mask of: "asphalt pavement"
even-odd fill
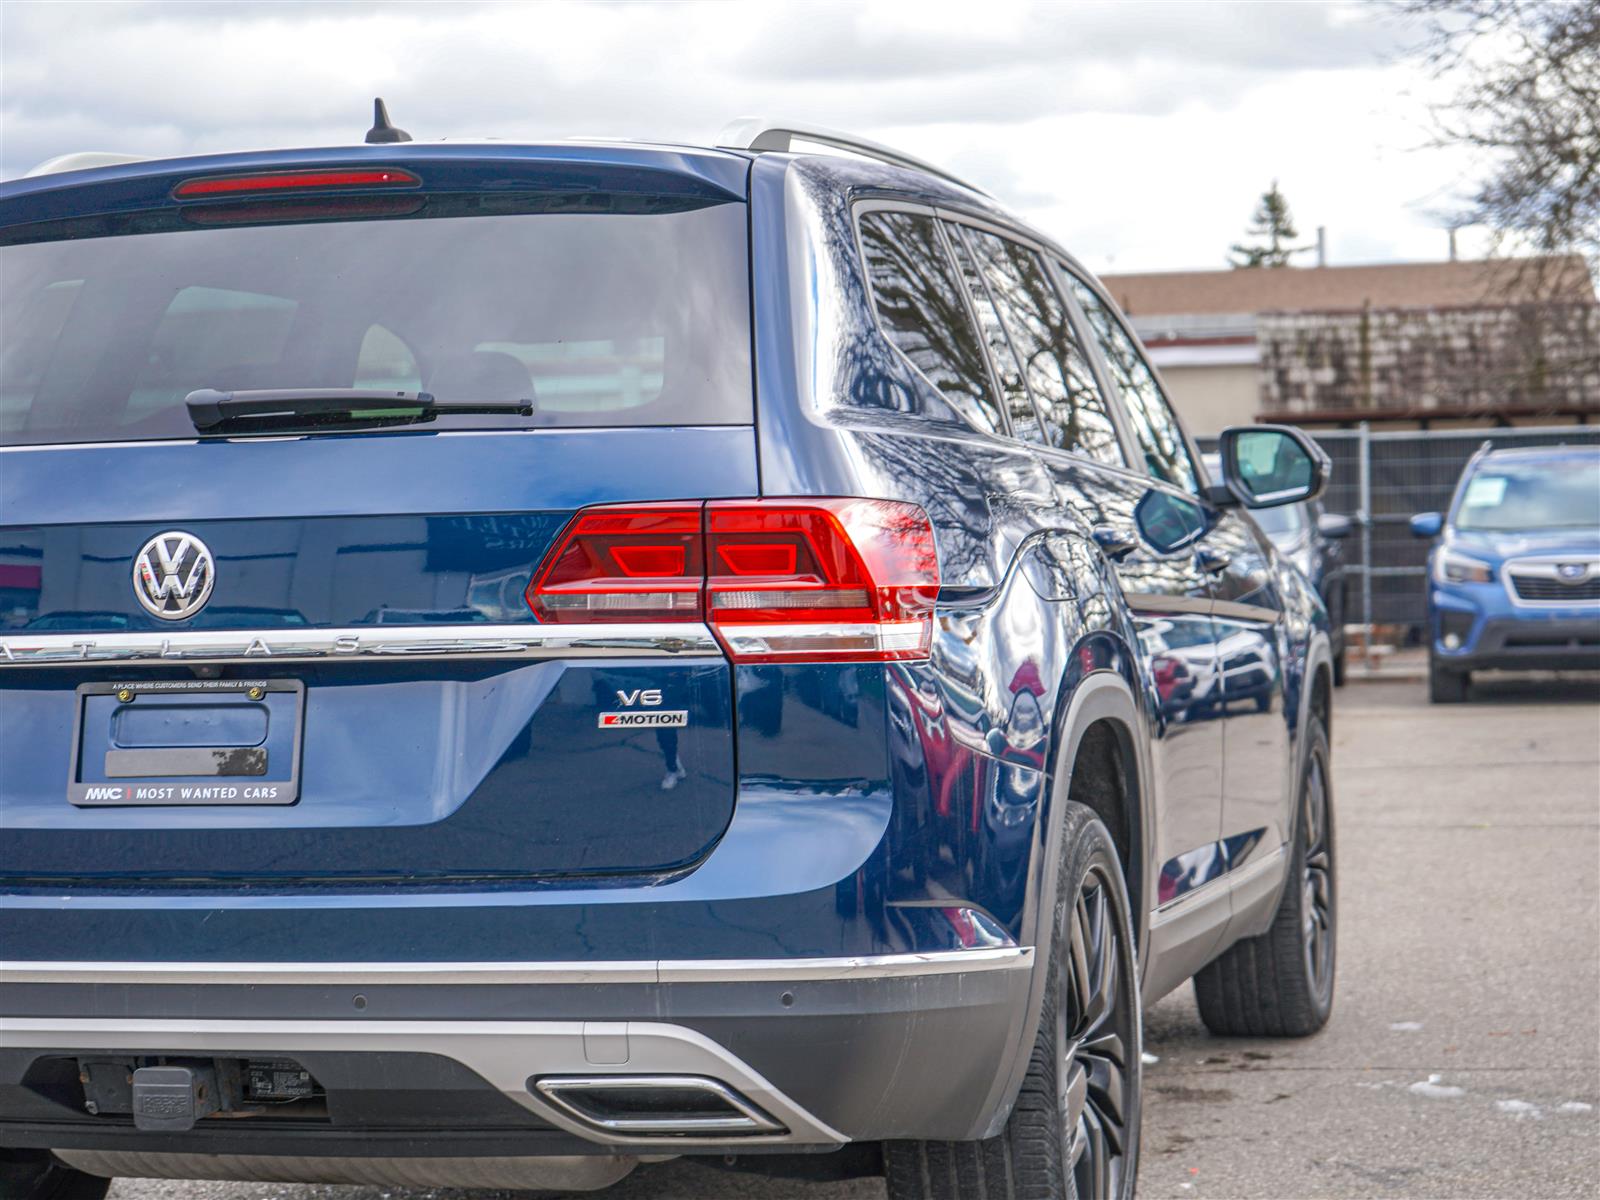
[[[1140,1197],[1483,1197],[1529,1199],[1600,1196],[1600,686],[1593,678],[1503,677],[1476,683],[1471,705],[1431,708],[1418,681],[1361,683],[1339,692],[1332,725],[1341,920],[1338,988],[1334,1016],[1322,1035],[1300,1042],[1212,1039],[1201,1024],[1187,985],[1147,1014],[1146,1111]],[[787,1185],[675,1162],[642,1167],[603,1200],[882,1200],[881,1183]],[[497,1193],[123,1180],[114,1185],[110,1200],[490,1200]]]

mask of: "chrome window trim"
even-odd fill
[[[89,663],[245,663],[327,661],[371,661],[379,659],[487,659],[622,658],[646,656],[720,655],[722,651],[706,626],[699,623],[649,623],[552,626],[529,624],[383,626],[249,630],[203,630],[31,635],[21,630],[0,636],[0,666],[68,666]]]
[[[573,984],[726,983],[874,979],[986,971],[1029,970],[1033,965],[1034,948],[1010,946],[924,953],[826,958],[641,960],[600,962],[149,962],[15,960],[0,962],[0,985],[21,984],[342,985],[417,984]]]
[[[1551,555],[1509,559],[1502,563],[1500,573],[1502,585],[1513,606],[1525,608],[1600,608],[1600,600],[1589,600],[1574,598],[1564,598],[1549,600],[1532,600],[1520,596],[1510,578],[1514,573],[1563,582],[1557,572],[1558,566],[1563,563],[1584,562],[1589,566],[1583,581],[1588,581],[1600,576],[1600,556],[1579,553],[1568,555]]]

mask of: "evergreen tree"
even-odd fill
[[[1274,180],[1269,190],[1263,194],[1252,218],[1249,233],[1256,238],[1265,240],[1265,244],[1236,244],[1231,247],[1231,265],[1237,268],[1280,267],[1288,265],[1289,256],[1301,249],[1292,247],[1287,244],[1298,236],[1285,198]]]

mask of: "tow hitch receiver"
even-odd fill
[[[180,1132],[192,1129],[197,1121],[218,1110],[215,1071],[211,1067],[154,1066],[137,1068],[132,1074],[132,1112],[135,1128],[148,1132]]]

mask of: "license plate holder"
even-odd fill
[[[72,805],[87,807],[132,806],[288,805],[298,800],[305,688],[301,681],[255,679],[84,683],[76,689],[76,717],[67,798]]]

